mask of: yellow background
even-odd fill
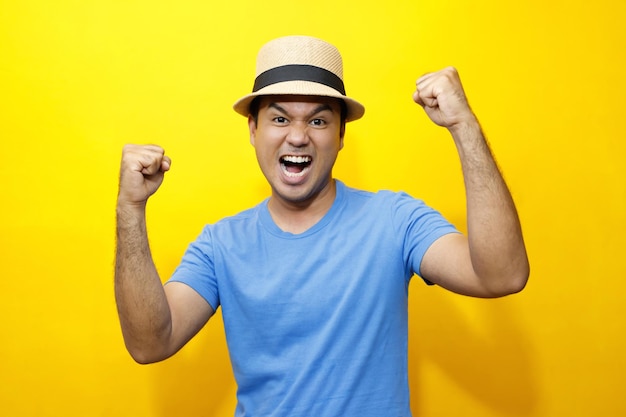
[[[410,291],[410,376],[413,412],[418,416],[626,416],[626,269],[625,100],[626,3],[622,1],[384,1],[250,2],[111,0],[78,1],[6,0],[0,1],[0,257],[1,263],[0,416],[229,416],[233,413],[235,391],[219,315],[176,357],[157,365],[141,366],[133,363],[123,346],[113,296],[114,212],[120,151],[125,142],[156,143],[164,146],[173,160],[172,170],[149,206],[149,229],[155,261],[164,279],[172,272],[186,247],[204,225],[255,204],[269,193],[248,142],[246,120],[231,110],[232,103],[251,89],[256,51],[267,39],[288,34],[316,35],[335,43],[343,53],[348,94],[365,103],[366,118],[348,125],[346,143],[334,173],[352,187],[405,190],[436,207],[461,228],[465,228],[462,179],[455,149],[446,132],[431,124],[411,98],[416,77],[451,64],[458,67],[472,105],[479,116],[518,205],[532,266],[531,280],[523,293],[498,300],[472,300],[413,282]]]

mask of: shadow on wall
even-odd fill
[[[472,317],[468,317],[456,302],[456,297],[462,297],[438,288],[429,288],[412,295],[409,310],[410,343],[409,350],[412,407],[415,415],[424,415],[420,411],[420,386],[427,382],[419,379],[419,367],[426,363],[434,364],[450,380],[471,397],[499,415],[516,416],[528,416],[532,414],[537,403],[537,388],[533,379],[530,346],[523,329],[512,310],[507,298],[496,300],[458,299],[471,308]],[[455,402],[442,404],[442,408],[454,406]],[[449,410],[463,415],[467,410]],[[421,284],[416,281],[412,285]]]
[[[177,354],[163,362],[152,365],[153,371],[155,415],[164,417],[181,416],[211,416],[230,415],[234,412],[236,401],[236,387],[227,350],[222,323],[221,308],[202,330]]]

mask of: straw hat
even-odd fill
[[[250,104],[255,97],[262,95],[308,95],[334,97],[342,99],[347,105],[347,121],[357,120],[363,116],[365,109],[360,103],[346,96],[343,80],[343,68],[341,55],[335,46],[316,38],[305,36],[288,36],[272,40],[261,47],[257,57],[256,72],[256,77],[252,93],[245,96],[236,102],[233,106],[234,110],[241,115],[248,116]]]

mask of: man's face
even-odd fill
[[[256,151],[257,159],[261,169],[272,188],[272,196],[284,203],[301,206],[309,204],[326,191],[332,178],[332,169],[339,151],[343,146],[343,128],[341,120],[341,107],[338,99],[314,96],[267,96],[260,99],[257,121],[249,117],[250,140]]]

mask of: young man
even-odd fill
[[[385,191],[373,193],[352,189],[332,177],[332,169],[343,142],[345,123],[362,117],[364,106],[345,95],[340,53],[331,45],[315,38],[297,36],[275,39],[260,49],[254,91],[234,104],[235,111],[248,117],[250,136],[261,169],[272,189],[271,196],[257,206],[205,228],[197,240],[190,245],[179,267],[163,287],[151,257],[145,223],[145,209],[148,198],[158,189],[171,161],[158,146],[127,145],[123,152],[117,210],[117,256],[115,282],[117,304],[125,342],[133,358],[140,363],[158,362],[174,354],[201,329],[220,305],[238,391],[236,416],[410,416],[407,368],[407,287],[413,274],[457,293],[479,297],[499,297],[522,290],[530,272],[514,203],[494,161],[477,120],[469,107],[457,73],[452,67],[419,78],[413,97],[435,123],[448,129],[459,151],[466,187],[468,237],[461,234],[435,211],[405,194]]]

